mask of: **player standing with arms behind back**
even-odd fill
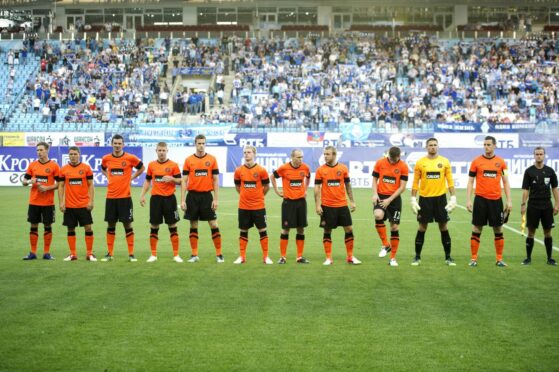
[[[411,194],[411,203],[412,211],[417,214],[418,228],[415,241],[415,257],[411,265],[418,266],[421,262],[421,254],[424,242],[425,233],[429,223],[434,221],[438,223],[441,236],[441,240],[445,254],[445,263],[450,266],[457,266],[451,256],[451,238],[448,229],[449,214],[456,206],[456,198],[450,163],[448,159],[438,154],[438,140],[435,138],[430,138],[426,141],[427,155],[419,160],[414,167],[414,179]],[[447,187],[451,195],[450,201],[447,203],[446,195]],[[417,197],[419,192],[420,199],[418,204]]]
[[[151,263],[157,261],[157,252],[159,225],[165,221],[169,229],[171,243],[173,251],[173,260],[178,263],[184,262],[179,255],[179,238],[176,224],[180,219],[177,209],[177,201],[175,195],[176,186],[181,184],[181,173],[177,164],[167,158],[168,150],[167,142],[159,142],[156,147],[157,159],[149,163],[140,198],[140,203],[142,207],[146,204],[145,196],[153,182],[153,187],[150,200],[150,243],[151,255],[146,262]]]
[[[305,239],[304,230],[308,225],[307,218],[307,206],[306,197],[309,184],[310,174],[310,168],[303,161],[303,152],[299,149],[294,149],[291,153],[291,161],[284,164],[274,171],[271,178],[272,184],[277,195],[283,198],[282,207],[282,221],[280,241],[280,256],[279,264],[285,264],[286,260],[289,232],[290,228],[297,228],[297,233],[296,237],[297,255],[296,262],[304,264],[310,263],[307,259],[303,257]],[[278,190],[276,179],[282,177],[282,190]]]
[[[27,169],[22,184],[25,186],[31,185],[27,219],[30,224],[30,253],[22,259],[27,260],[33,260],[37,258],[38,228],[39,223],[43,223],[44,227],[44,250],[43,259],[48,260],[53,260],[54,258],[50,253],[50,248],[52,240],[52,225],[55,221],[54,190],[58,188],[58,180],[60,169],[57,163],[48,158],[49,144],[45,142],[39,142],[36,146],[37,157],[38,159],[32,162]]]
[[[528,266],[531,262],[531,256],[534,244],[534,237],[540,221],[541,221],[544,234],[544,241],[547,257],[547,264],[555,266],[558,263],[552,258],[553,242],[551,231],[554,226],[554,216],[558,214],[559,210],[559,203],[558,180],[557,175],[553,169],[545,164],[545,149],[542,147],[536,147],[534,151],[535,164],[526,169],[523,180],[522,189],[521,215],[526,214],[526,225],[528,228],[528,234],[526,240],[526,250],[527,258],[521,263]],[[551,202],[551,193],[555,202],[555,207]]]
[[[496,139],[491,136],[486,136],[484,140],[484,153],[472,161],[469,172],[469,178],[467,188],[467,210],[472,213],[471,260],[469,265],[473,268],[477,266],[478,253],[483,226],[488,224],[494,229],[494,243],[496,254],[496,265],[500,267],[508,266],[503,260],[504,240],[502,228],[512,208],[512,204],[506,164],[503,158],[495,155]],[[508,206],[504,209],[501,197],[501,182],[502,182]],[[475,196],[473,206],[471,200],[475,183]]]
[[[349,174],[347,167],[343,164],[337,162],[337,151],[335,147],[331,146],[326,146],[323,151],[325,163],[317,169],[315,177],[315,185],[314,192],[316,213],[321,217],[320,227],[324,229],[323,236],[323,244],[326,256],[323,265],[330,265],[333,263],[332,254],[332,243],[331,234],[332,230],[339,226],[343,227],[345,234],[344,240],[346,249],[346,263],[356,265],[361,264],[360,260],[353,256],[354,241],[351,212],[355,211],[356,207],[353,196]],[[346,191],[349,198],[349,208],[346,196]]]
[[[86,260],[93,262],[97,260],[93,253],[93,245],[94,239],[92,227],[93,221],[91,212],[94,206],[94,194],[93,173],[91,168],[88,164],[81,162],[80,156],[81,154],[79,147],[73,146],[69,148],[69,163],[63,166],[60,172],[60,184],[58,189],[59,197],[60,209],[64,214],[63,226],[67,226],[67,240],[70,251],[70,255],[65,258],[65,261],[74,261],[78,259],[76,248],[76,236],[75,229],[78,225],[84,227],[85,232]]]
[[[106,237],[108,252],[106,256],[100,261],[113,261],[113,256],[116,226],[117,221],[122,222],[125,230],[129,259],[130,262],[136,262],[137,260],[134,255],[134,234],[132,226],[133,218],[133,204],[131,196],[131,182],[142,174],[145,168],[141,160],[134,155],[124,152],[124,141],[122,136],[117,134],[113,136],[111,142],[113,149],[112,153],[105,155],[102,159],[102,171],[108,180],[107,193],[105,207],[105,220],[108,224]],[[132,173],[132,168],[136,168],[136,172]]]
[[[401,149],[397,147],[390,147],[388,157],[384,157],[376,162],[372,175],[373,176],[372,189],[372,201],[374,210],[375,226],[383,245],[378,257],[385,257],[388,252],[391,252],[389,266],[399,266],[395,258],[399,245],[399,227],[401,216],[402,203],[400,195],[405,191],[408,178],[409,170],[407,164],[400,160]],[[387,218],[390,222],[391,233],[390,244],[387,239],[385,221]]]

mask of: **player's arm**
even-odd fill
[[[378,190],[378,183],[379,175],[373,172],[372,185],[372,202],[373,206],[377,205],[378,201],[379,201]]]
[[[143,163],[143,162],[140,161],[138,165],[136,166],[136,170],[134,174],[132,176],[131,181],[137,178],[145,171],[145,167]]]
[[[316,213],[321,216],[323,212],[321,206],[321,196],[322,182],[321,180],[317,180],[315,179],[314,193],[315,203],[315,207]]]
[[[279,175],[275,169],[270,177],[271,182],[275,192],[278,196],[283,198],[283,191],[278,189],[276,178],[279,178]]]
[[[218,206],[219,194],[219,174],[213,174],[213,180],[212,178],[213,184],[213,193],[212,210],[217,210]]]
[[[263,192],[265,196],[269,191],[270,189],[270,179],[268,178],[262,180]]]
[[[151,176],[147,175],[145,180],[143,184],[141,193],[140,198],[140,204],[143,208],[145,206],[146,200],[145,196],[148,191],[149,191],[151,184]]]
[[[552,192],[555,202],[554,208],[553,210],[553,214],[556,215],[559,213],[559,192],[557,187],[553,187],[555,188],[552,188]]]
[[[521,202],[521,206],[520,210],[522,216],[523,215],[527,212],[526,211],[527,206],[526,206],[529,195],[529,191],[528,189],[524,189],[522,191]],[[557,198],[556,201],[557,203]]]
[[[346,190],[347,195],[349,199],[349,203],[350,211],[353,212],[356,210],[356,205],[354,200],[352,187],[351,185],[351,181],[349,177],[348,177],[344,179],[344,182]]]
[[[93,178],[88,178],[87,181],[88,188],[89,202],[88,206],[86,207],[89,211],[93,210],[94,206],[94,199],[95,191],[94,185]]]
[[[467,188],[466,195],[466,206],[467,210],[471,213],[473,211],[472,202],[471,200],[474,188],[474,184],[475,176],[471,176],[471,172],[468,178]]]
[[[184,212],[187,209],[185,200],[186,198],[188,181],[189,175],[188,171],[184,170],[183,171],[183,175],[181,179],[181,208]]]
[[[59,183],[58,192],[59,207],[60,211],[64,213],[66,209],[65,206],[65,183],[64,179],[61,179]]]
[[[506,208],[510,214],[512,208],[512,203],[510,187],[510,183],[509,181],[507,172],[505,171],[502,176],[502,180],[505,196],[507,200],[507,206]]]
[[[27,186],[32,185],[35,183],[36,183],[36,178],[31,175],[30,173],[26,173],[21,181],[23,186]]]
[[[417,195],[419,187],[421,176],[421,169],[417,166],[417,162],[414,168],[414,177],[412,186],[410,202],[411,208],[414,214],[417,214],[420,209],[421,209],[417,201]]]

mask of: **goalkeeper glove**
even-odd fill
[[[413,213],[417,215],[418,211],[421,209],[417,201],[417,198],[414,196],[412,196],[410,202]]]
[[[450,197],[450,201],[447,204],[445,208],[448,213],[450,213],[455,209],[457,205],[456,197],[457,196],[453,195]]]

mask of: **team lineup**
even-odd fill
[[[222,252],[222,238],[218,223],[217,212],[219,204],[219,170],[217,159],[206,151],[205,135],[195,137],[195,153],[186,158],[181,171],[178,164],[169,159],[167,143],[159,142],[156,148],[157,159],[145,166],[139,158],[124,151],[124,138],[116,134],[111,140],[112,152],[103,157],[101,167],[108,181],[105,205],[106,239],[107,254],[100,261],[113,261],[117,222],[123,223],[129,261],[136,262],[131,182],[146,171],[146,175],[139,201],[142,207],[146,205],[146,196],[149,192],[150,255],[146,262],[152,263],[158,260],[159,227],[163,222],[167,225],[175,263],[183,263],[179,253],[180,242],[177,224],[180,220],[179,207],[190,224],[189,239],[191,254],[187,261],[191,263],[198,262],[198,225],[200,221],[208,221],[217,264],[226,262]],[[258,230],[263,263],[269,265],[275,262],[270,258],[266,214],[265,197],[271,186],[282,201],[278,264],[286,264],[290,230],[295,229],[296,263],[305,264],[311,263],[304,256],[308,212],[306,196],[311,178],[311,169],[303,161],[303,150],[292,149],[290,160],[271,173],[256,163],[257,149],[251,145],[243,148],[244,163],[235,170],[234,182],[239,198],[238,209],[239,255],[233,264],[245,264],[249,239],[248,230],[254,226]],[[92,168],[81,161],[80,147],[70,147],[68,153],[69,163],[61,167],[49,158],[49,144],[42,142],[36,145],[37,159],[29,165],[22,182],[25,187],[31,185],[28,212],[30,251],[23,260],[38,259],[39,224],[43,224],[43,260],[54,260],[50,250],[55,212],[54,193],[58,193],[59,208],[63,215],[63,225],[67,227],[68,254],[64,261],[77,261],[76,227],[83,226],[85,233],[86,261],[98,261],[93,252],[94,239],[92,213],[95,197]],[[487,135],[483,144],[483,154],[472,160],[469,171],[465,207],[472,214],[471,251],[470,267],[477,267],[482,228],[487,225],[493,229],[496,266],[508,266],[503,259],[505,240],[502,228],[513,209],[506,162],[495,154],[496,138]],[[415,256],[410,265],[419,266],[428,225],[434,221],[438,224],[446,265],[457,266],[451,255],[452,244],[448,223],[457,203],[450,161],[439,154],[438,140],[430,137],[426,142],[427,154],[414,165],[410,204],[418,223],[415,239]],[[348,168],[337,160],[336,147],[328,146],[323,149],[324,164],[315,170],[314,189],[315,210],[323,230],[324,265],[332,265],[332,229],[343,227],[347,264],[358,265],[362,262],[353,255],[354,245],[352,214],[356,208]],[[398,266],[399,229],[402,212],[402,195],[405,191],[409,176],[408,166],[402,159],[399,147],[391,147],[386,156],[376,161],[372,175],[372,217],[381,245],[379,257],[389,256],[389,266]],[[524,172],[520,213],[525,216],[527,229],[525,265],[530,265],[536,231],[541,222],[548,265],[557,265],[552,257],[554,217],[559,211],[558,177],[552,168],[545,165],[545,149],[537,146],[534,150],[534,164]],[[174,193],[179,185],[181,190],[179,203]],[[389,224],[390,238],[387,232],[386,220]],[[281,189],[276,181],[281,177]]]

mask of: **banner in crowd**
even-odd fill
[[[183,67],[179,68],[179,73],[182,75],[212,75],[214,72],[215,68],[209,67]]]
[[[94,147],[103,146],[105,139],[105,132],[99,132],[88,133],[84,132],[27,132],[24,136],[24,145],[31,146],[35,146],[40,142],[46,142],[53,146],[89,146]]]
[[[9,147],[14,146],[25,146],[25,133],[23,132],[0,132],[0,146],[5,146]]]
[[[205,134],[208,144],[224,144],[225,139],[237,137],[235,133],[229,133],[234,124],[209,124],[207,125],[183,125],[179,126],[167,125],[139,125],[137,133],[128,135],[128,141],[138,143],[156,143],[162,141],[169,143],[180,143],[186,145],[193,145],[195,137],[199,134]]]
[[[14,186],[21,185],[21,181],[30,163],[37,159],[36,148],[29,146],[27,147],[4,147],[0,148],[0,185],[5,186]],[[82,162],[89,164],[92,168],[94,173],[94,184],[97,186],[107,186],[107,180],[101,171],[102,156],[112,152],[112,147],[80,147]],[[49,155],[50,159],[62,166],[68,163],[68,147],[55,147],[50,148]],[[130,153],[142,158],[142,148],[136,147],[126,147],[124,151]],[[132,182],[132,186],[142,186],[145,176],[143,175]]]
[[[539,123],[487,123],[461,122],[459,123],[435,123],[435,132],[459,132],[482,133],[496,133],[500,132],[519,133],[534,133]]]
[[[348,166],[353,187],[360,188],[371,188],[372,172],[377,160],[386,154],[387,148],[340,148],[338,152],[338,160]],[[507,149],[498,149],[497,155],[503,157],[509,169],[509,179],[513,188],[521,188],[522,180],[525,169],[532,165],[534,161],[532,149]],[[456,188],[466,188],[468,180],[468,173],[471,161],[482,154],[484,150],[480,149],[447,149],[441,150],[441,155],[447,157],[451,162],[454,179]],[[270,174],[282,164],[290,160],[291,148],[267,148],[258,149],[257,163],[266,168]],[[243,153],[241,148],[228,148],[226,174],[224,176],[224,186],[233,187],[233,174],[236,168],[243,164]],[[427,154],[424,149],[404,148],[402,154],[402,160],[408,164],[410,171],[410,178],[407,188],[411,188],[415,163]],[[314,170],[324,163],[323,148],[302,148],[305,163],[309,165],[314,174]],[[559,173],[559,149],[553,148],[547,150],[547,164]]]

